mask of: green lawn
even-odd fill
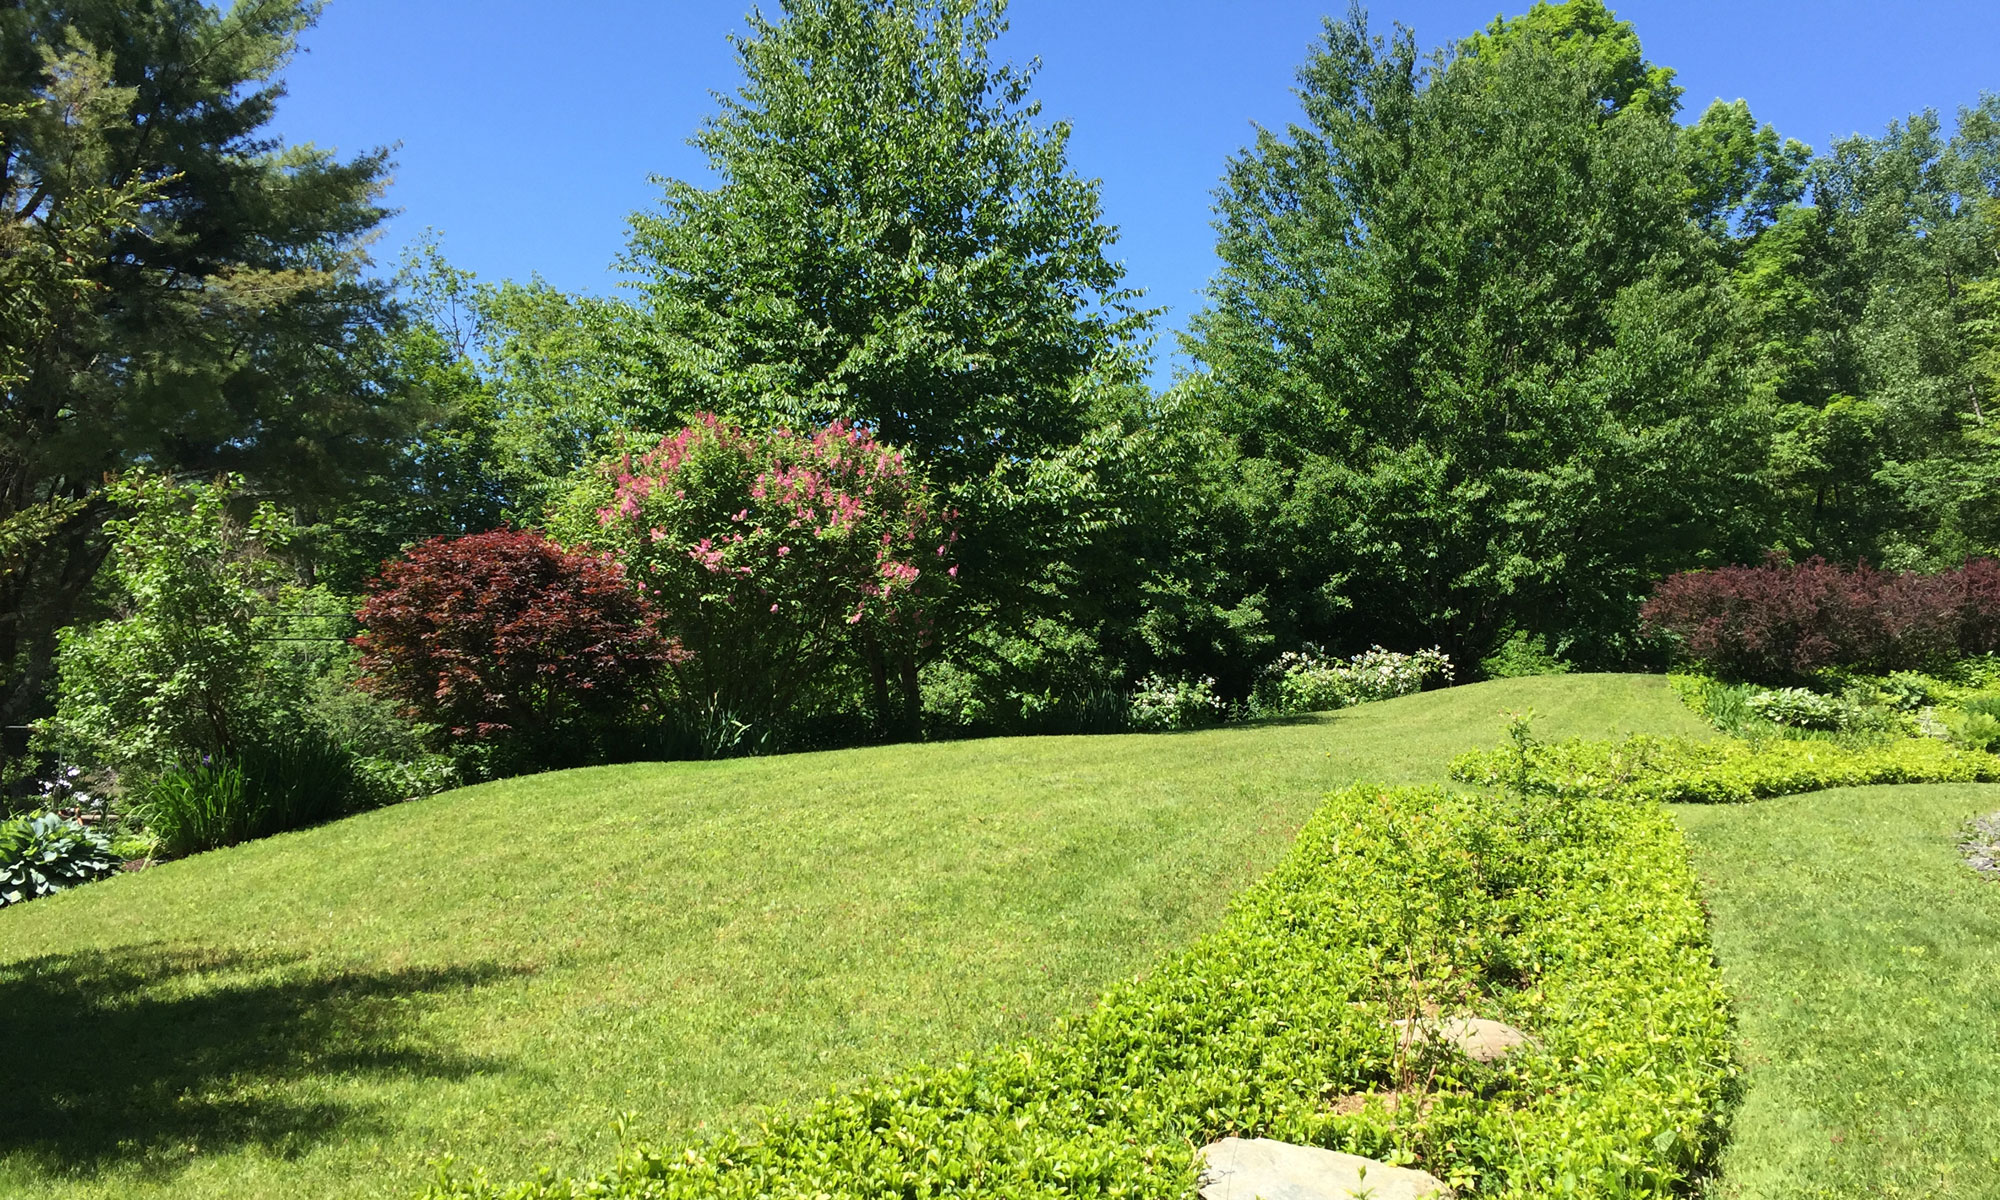
[[[2000,883],[1964,868],[1955,843],[1967,817],[2000,809],[2000,786],[1930,785],[1839,790],[1734,807],[1681,808],[1711,909],[1715,945],[1736,1003],[1747,1088],[1714,1195],[1739,1200],[1854,1197],[2000,1197]]]
[[[1438,781],[1451,754],[1500,740],[1503,710],[1534,706],[1542,736],[1701,731],[1658,677],[1582,676],[1481,684],[1303,720],[1180,735],[1020,739],[884,748],[713,764],[644,765],[573,772],[483,786],[182,862],[0,912],[0,1004],[11,1037],[0,1063],[0,1196],[350,1197],[403,1195],[421,1184],[426,1159],[448,1150],[510,1178],[539,1163],[586,1170],[609,1156],[608,1119],[632,1108],[649,1139],[675,1140],[864,1075],[1033,1033],[1216,922],[1229,897],[1270,866],[1322,792],[1349,780]]]

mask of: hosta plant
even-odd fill
[[[116,873],[120,866],[107,839],[78,822],[48,812],[0,823],[0,906],[7,906],[54,893]]]
[[[1853,716],[1852,707],[1840,699],[1821,695],[1804,688],[1788,687],[1757,692],[1747,697],[1745,703],[1750,710],[1777,724],[1796,728],[1834,730],[1848,727]]]

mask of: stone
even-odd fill
[[[1453,1046],[1471,1060],[1484,1064],[1495,1063],[1532,1041],[1522,1030],[1500,1022],[1478,1018],[1451,1017],[1447,1018],[1428,1018],[1416,1021],[1400,1020],[1393,1023],[1398,1029],[1406,1030],[1409,1043],[1425,1043],[1435,1038]]]
[[[1201,1151],[1203,1167],[1199,1187],[1201,1200],[1418,1200],[1427,1196],[1447,1200],[1453,1194],[1442,1182],[1425,1172],[1392,1166],[1365,1157],[1264,1139],[1231,1138],[1210,1144]]]
[[[1975,870],[1989,875],[2000,876],[2000,811],[1970,822],[1960,847],[1968,864]]]

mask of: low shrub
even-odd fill
[[[121,865],[107,839],[79,822],[49,812],[0,822],[0,908],[45,896],[116,873]]]
[[[2000,697],[1982,696],[1964,699],[1957,707],[1939,713],[1939,719],[1953,742],[1973,750],[1990,751],[2000,748]]]
[[[623,566],[605,556],[568,551],[534,531],[497,531],[453,539],[435,539],[414,547],[371,582],[360,617],[361,684],[401,705],[410,717],[438,727],[460,742],[504,741],[523,748],[526,757],[556,748],[587,761],[575,748],[594,739],[593,723],[622,718],[638,706],[634,694],[680,653],[655,630],[656,613],[628,583]],[[524,762],[520,766],[570,765]]]
[[[1912,672],[1894,672],[1876,682],[1876,689],[1883,703],[1899,712],[1912,712],[1937,703],[1941,697],[1936,682],[1923,674]]]
[[[139,817],[155,836],[160,853],[179,856],[214,849],[323,822],[366,805],[363,781],[349,752],[316,731],[304,731],[292,737],[250,748],[240,755],[184,764],[162,772],[148,784],[138,807]]]
[[[1259,713],[1275,715],[1333,710],[1357,704],[1416,693],[1433,677],[1448,683],[1455,677],[1451,659],[1436,647],[1407,655],[1377,646],[1343,660],[1309,644],[1300,650],[1283,654],[1264,670],[1254,687],[1251,706]]]
[[[1173,679],[1153,674],[1140,681],[1130,697],[1128,709],[1129,726],[1135,731],[1154,732],[1194,729],[1219,723],[1225,716],[1225,703],[1216,691],[1214,678]]]
[[[1127,676],[1124,664],[1107,653],[1094,632],[1048,616],[1038,616],[1016,627],[996,620],[970,629],[951,657],[928,662],[920,672],[925,731],[929,738],[1122,732],[1130,728],[1130,697],[1118,683]]]
[[[55,713],[35,727],[36,747],[66,761],[108,768],[130,783],[184,758],[224,753],[258,736],[293,699],[287,674],[276,660],[275,596],[285,577],[272,553],[286,523],[272,505],[256,505],[247,525],[230,515],[247,501],[233,478],[197,486],[137,473],[108,485],[105,496],[115,514],[104,526],[111,545],[99,582],[112,613],[107,619],[62,629],[56,659]]]
[[[384,806],[405,800],[434,795],[458,786],[464,781],[454,758],[438,754],[420,754],[412,757],[356,756],[352,761],[355,783],[352,806],[358,809]]]
[[[1564,796],[1602,796],[1631,801],[1730,803],[1843,787],[1887,784],[2000,781],[2000,756],[1954,747],[1934,739],[1902,738],[1867,745],[1773,740],[1755,746],[1732,739],[1709,741],[1637,735],[1620,742],[1572,740],[1529,750],[1526,769],[1534,787]],[[1509,786],[1523,770],[1517,749],[1504,748],[1463,754],[1449,765],[1452,779],[1490,787]]]
[[[1417,1165],[1482,1196],[1527,1197],[1559,1192],[1653,1198],[1680,1194],[1715,1147],[1731,1069],[1727,1011],[1682,837],[1660,807],[1366,787],[1330,796],[1279,868],[1239,899],[1221,928],[1040,1040],[836,1092],[806,1111],[690,1147],[649,1147],[626,1139],[613,1170],[590,1181],[548,1177],[504,1187],[446,1164],[428,1196],[520,1200],[592,1197],[1188,1196],[1196,1180],[1195,1148],[1221,1135],[1267,1136]],[[1495,1067],[1407,1050],[1389,1023],[1433,1009],[1504,1016],[1532,1031],[1537,1043]]]
[[[1881,671],[1943,664],[1962,656],[1988,654],[2000,648],[2000,559],[1974,559],[1958,569],[1930,575],[1883,572],[1865,565],[1844,569],[1816,558],[1799,565],[1776,560],[1760,566],[1680,573],[1663,581],[1640,610],[1643,630],[1672,642],[1682,657],[1724,677],[1770,683],[1801,680],[1827,668],[1864,668]]]
[[[1776,724],[1809,729],[1836,730],[1849,727],[1855,720],[1854,706],[1842,702],[1839,698],[1824,696],[1806,689],[1793,687],[1754,692],[1744,700],[1747,709]]]
[[[1839,686],[1837,694],[1803,688],[1766,689],[1753,684],[1733,684],[1706,676],[1681,674],[1670,676],[1670,685],[1694,713],[1707,719],[1720,732],[1757,743],[1775,738],[1852,743],[1876,742],[1887,736],[1911,736],[1937,732],[1927,725],[1929,705],[1908,706],[1914,681],[1925,677],[1909,674],[1896,676],[1894,685],[1884,678],[1831,672],[1820,679],[1822,687]]]
[[[1554,652],[1543,635],[1517,631],[1507,638],[1489,655],[1479,662],[1480,675],[1488,679],[1516,678],[1565,674],[1572,669],[1571,664]]]

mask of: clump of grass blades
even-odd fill
[[[168,769],[145,788],[140,809],[141,820],[158,835],[162,854],[184,855],[239,843],[322,822],[349,812],[359,789],[353,755],[322,733],[306,732],[251,746],[238,756],[210,758]]]

